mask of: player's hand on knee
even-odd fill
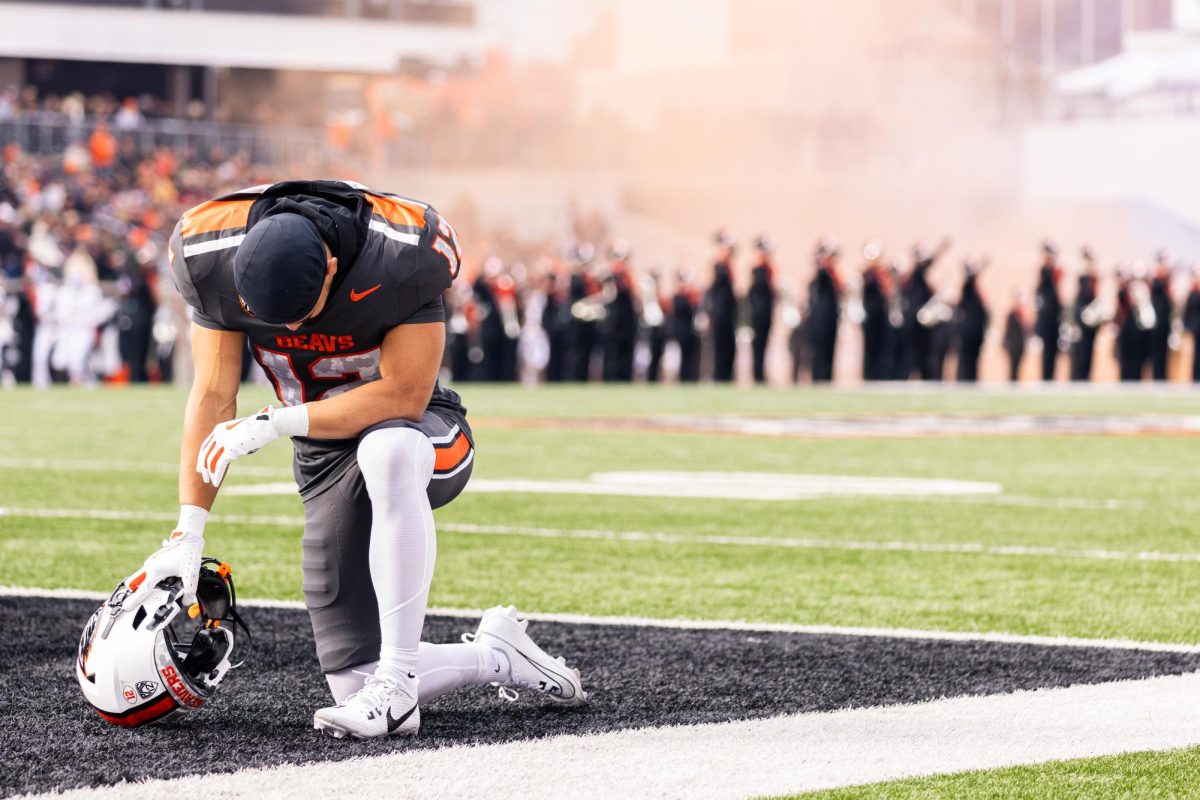
[[[309,428],[306,406],[300,406],[276,408],[269,406],[250,416],[219,423],[202,443],[197,455],[196,469],[206,483],[219,486],[224,478],[230,463],[237,458],[253,453],[281,436],[304,436]]]
[[[162,542],[162,547],[147,558],[141,568],[125,580],[126,587],[134,592],[126,602],[128,608],[133,608],[163,580],[174,577],[180,578],[183,585],[183,601],[189,605],[194,602],[204,543],[204,535],[177,530]]]

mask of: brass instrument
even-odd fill
[[[861,274],[852,274],[847,281],[847,289],[843,304],[843,318],[855,325],[861,325],[866,319],[865,307],[862,300],[864,283]]]
[[[1080,318],[1083,325],[1089,328],[1097,328],[1113,320],[1115,316],[1114,311],[1105,305],[1101,298],[1097,297],[1085,306],[1080,312]]]
[[[1129,291],[1135,323],[1139,329],[1144,331],[1153,329],[1157,322],[1157,315],[1152,303],[1148,286],[1142,282],[1136,282],[1130,286]]]
[[[659,288],[657,279],[651,275],[642,275],[640,279],[641,307],[642,322],[649,328],[656,328],[664,325],[666,314],[659,301]]]
[[[935,292],[931,298],[918,310],[916,317],[918,324],[925,328],[932,328],[950,321],[953,317],[953,307],[947,303],[940,292]]]

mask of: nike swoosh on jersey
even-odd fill
[[[372,293],[381,288],[382,284],[378,284],[364,291],[359,292],[352,289],[350,292],[350,298],[352,302],[358,302]]]
[[[417,710],[416,704],[398,719],[393,718],[391,714],[391,708],[389,707],[386,714],[387,729],[389,733],[393,732]]]

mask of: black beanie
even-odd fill
[[[300,214],[282,213],[266,217],[253,225],[236,252],[234,266],[235,287],[245,307],[256,319],[269,324],[283,324],[297,322],[312,310],[318,301],[325,280],[327,260],[325,245],[316,225]]]

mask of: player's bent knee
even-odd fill
[[[369,488],[374,484],[395,487],[413,480],[422,491],[428,485],[433,473],[435,455],[433,446],[426,435],[412,428],[397,427],[376,429],[365,435],[358,445],[357,456],[360,469]]]

